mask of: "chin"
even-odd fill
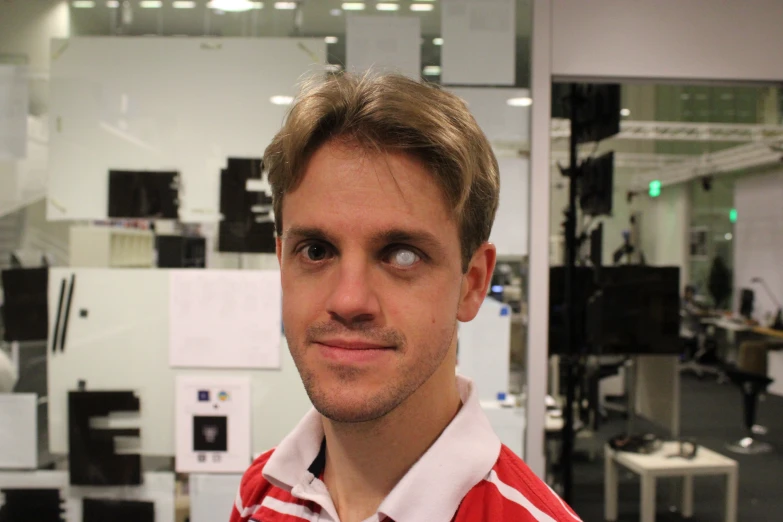
[[[366,384],[353,380],[344,381],[339,379],[327,384],[323,378],[317,378],[305,380],[305,387],[308,395],[316,410],[325,417],[335,422],[346,423],[359,423],[372,421],[383,417],[395,409],[410,396],[413,390],[409,392],[404,389],[397,389],[388,384],[379,386]]]

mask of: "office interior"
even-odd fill
[[[458,371],[476,381],[485,411],[501,439],[568,501],[583,520],[775,520],[783,449],[783,355],[778,317],[783,290],[777,252],[783,146],[783,69],[750,43],[783,40],[768,22],[783,14],[772,0],[717,7],[706,0],[645,2],[632,14],[612,0],[598,0],[588,9],[560,0],[465,0],[473,31],[459,31],[460,10],[443,1],[279,1],[0,1],[0,126],[0,227],[4,338],[0,350],[0,430],[9,442],[0,449],[0,519],[41,508],[38,520],[88,521],[132,513],[135,521],[227,519],[242,470],[253,456],[275,446],[310,407],[279,330],[272,228],[260,159],[305,74],[335,74],[379,61],[463,96],[494,147],[501,169],[501,202],[492,236],[500,255],[490,292],[476,321],[460,325]],[[590,341],[569,344],[567,333],[581,331],[564,312],[568,242],[563,224],[570,180],[561,173],[571,162],[570,94],[572,85],[615,88],[614,115],[593,119],[619,128],[577,146],[577,163],[613,152],[612,161],[592,171],[592,199],[576,199],[573,295],[584,312]],[[229,330],[238,349],[222,358],[194,357],[187,349],[187,334],[216,339]],[[214,317],[238,293],[264,312],[263,355],[251,341],[259,326],[245,316]],[[747,24],[730,24],[737,42],[729,59],[721,56],[715,29],[741,15]],[[654,52],[655,40],[692,17],[701,21]],[[642,315],[630,329],[610,320],[620,302],[624,316]],[[215,306],[194,309],[184,304],[207,291]],[[108,450],[96,439],[96,426],[115,431]],[[677,317],[677,333],[663,335],[660,316]],[[607,337],[622,329],[633,341],[609,343]],[[223,440],[226,425],[243,438]],[[91,465],[102,471],[98,479],[83,472]],[[222,421],[203,408],[221,408]]]

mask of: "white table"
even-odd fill
[[[658,452],[647,455],[613,450],[607,445],[605,449],[605,520],[610,521],[617,521],[618,499],[619,465],[624,467],[639,475],[641,479],[641,522],[655,522],[656,479],[660,477],[683,477],[683,490],[682,515],[687,518],[693,517],[693,477],[699,475],[727,475],[727,486],[725,504],[725,522],[737,522],[738,466],[736,461],[699,445],[695,459],[671,458],[667,457],[678,452],[679,442],[666,442]]]

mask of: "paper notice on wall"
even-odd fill
[[[359,73],[369,70],[377,72],[397,72],[417,80],[421,79],[421,30],[420,19],[415,17],[349,16],[346,22],[346,63],[349,71]]]
[[[169,345],[170,363],[172,367],[217,368],[252,368],[275,369],[280,368],[281,311],[281,298],[280,275],[278,271],[182,270],[173,270],[170,275],[169,316]]]
[[[0,65],[0,160],[17,159],[24,159],[27,155],[27,142],[28,138],[27,125],[29,97],[28,81],[25,67],[12,65]]]
[[[251,463],[250,395],[251,386],[249,377],[180,376],[176,379],[176,472],[243,473]]]
[[[38,438],[37,427],[37,396],[33,394],[0,394],[0,469],[35,469],[37,465]]]
[[[514,85],[516,65],[516,0],[449,0],[442,5],[442,34],[444,41],[442,48],[442,83],[464,85]]]

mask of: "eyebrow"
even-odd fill
[[[445,248],[442,242],[433,234],[427,231],[421,230],[414,230],[398,228],[389,228],[391,229],[382,230],[372,235],[370,241],[375,244],[411,243],[426,248],[434,249],[444,253]],[[335,241],[327,232],[317,227],[291,227],[284,232],[282,238],[285,240],[303,239],[324,241],[325,242],[334,243]]]

